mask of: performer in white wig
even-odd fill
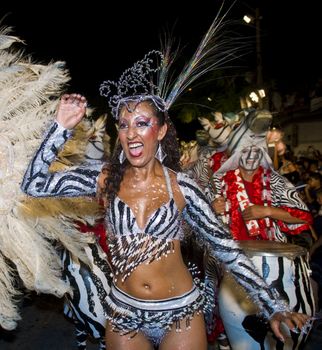
[[[307,256],[307,252],[301,247],[288,244],[287,235],[297,235],[310,229],[312,218],[308,208],[301,199],[293,185],[285,178],[277,173],[272,166],[272,162],[267,150],[267,133],[272,117],[268,111],[258,111],[254,110],[245,117],[237,128],[231,131],[227,140],[226,147],[229,157],[214,174],[212,178],[213,184],[211,191],[215,211],[222,219],[223,223],[227,224],[234,239],[252,256],[254,261],[273,291],[277,290],[290,304],[295,311],[308,313],[313,316],[315,309],[312,288],[310,282]],[[258,347],[269,349],[277,347],[281,349],[297,349],[305,341],[305,337],[300,332],[292,334],[284,345],[277,339],[271,337],[266,327],[259,327],[255,316],[256,307],[245,300],[245,296],[227,274],[220,287],[219,300],[220,313],[224,322],[226,331],[233,349],[258,349]]]
[[[152,51],[122,74],[118,81],[105,81],[101,86],[101,94],[107,97],[113,116],[118,120],[118,136],[120,142],[108,164],[106,184],[107,204],[106,219],[113,277],[113,282],[105,300],[105,313],[107,318],[106,341],[109,349],[141,349],[152,350],[156,345],[165,350],[178,348],[191,349],[207,349],[204,315],[212,306],[203,284],[190,273],[182,258],[180,242],[183,238],[182,221],[186,221],[193,229],[200,243],[210,248],[212,254],[221,260],[260,308],[278,338],[284,339],[280,329],[282,321],[291,329],[298,327],[302,329],[309,318],[304,314],[292,312],[286,303],[273,294],[244,253],[234,242],[230,234],[220,223],[209,202],[196,182],[180,171],[179,162],[179,151],[174,127],[167,112],[180,94],[197,78],[232,59],[238,47],[234,46],[234,42],[223,35],[223,19],[218,14],[193,57],[176,80],[169,84],[169,67],[174,59],[168,45],[163,52]],[[84,116],[87,104],[86,98],[78,94],[64,94],[57,109],[56,118],[27,169],[21,188],[27,194],[37,197],[57,196],[64,197],[95,195],[103,163],[86,164],[64,172],[49,172],[49,166],[55,158],[58,151],[72,134],[72,130]]]

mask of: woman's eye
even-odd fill
[[[120,123],[119,125],[119,129],[123,129],[127,128],[127,125],[124,123]]]
[[[144,127],[148,127],[150,125],[149,122],[144,121],[140,121],[138,122],[137,123],[137,127],[141,128]]]

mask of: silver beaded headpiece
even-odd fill
[[[227,63],[235,59],[237,50],[240,53],[242,45],[236,43],[234,39],[225,35],[223,29],[229,22],[224,20],[230,8],[220,17],[224,4],[222,4],[219,11],[193,56],[184,67],[176,79],[169,79],[170,75],[169,70],[177,54],[177,51],[172,52],[172,43],[169,39],[160,51],[153,50],[146,54],[142,60],[138,61],[130,68],[125,71],[121,76],[118,81],[112,81],[108,80],[103,82],[100,87],[100,94],[108,98],[108,103],[111,108],[114,118],[118,119],[119,110],[122,105],[127,105],[131,102],[141,102],[145,100],[152,100],[157,108],[161,111],[167,111],[181,94],[186,89],[197,79],[207,73],[227,66]]]
[[[158,80],[164,59],[163,53],[154,50],[145,55],[143,59],[137,62],[130,68],[123,72],[123,73],[117,82],[108,80],[103,82],[100,87],[100,94],[108,98],[109,105],[112,109],[112,114],[117,120],[118,118],[119,107],[124,104],[128,105],[131,102],[136,102],[138,103],[148,99],[151,99],[159,110],[164,111],[166,110],[165,102],[160,95],[160,89]]]

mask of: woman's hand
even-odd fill
[[[74,128],[77,124],[81,121],[85,114],[87,105],[87,101],[85,97],[79,94],[64,94],[61,98],[58,107],[56,117],[57,122],[65,128],[70,129]]]
[[[291,331],[297,333],[302,332],[307,333],[309,329],[311,317],[305,314],[293,312],[278,312],[273,315],[269,321],[272,330],[276,337],[283,342],[285,341],[284,335],[282,333],[280,327],[281,323],[285,323],[290,330]]]

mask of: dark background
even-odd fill
[[[214,18],[222,1],[193,1],[191,5],[184,1],[167,0],[159,1],[95,1],[91,0],[82,5],[78,2],[47,1],[40,3],[13,1],[2,1],[0,8],[1,25],[12,26],[12,35],[16,35],[25,41],[25,51],[31,54],[33,59],[41,63],[60,60],[65,61],[72,77],[69,90],[85,94],[93,105],[108,106],[98,92],[100,83],[105,80],[117,80],[121,73],[142,57],[151,49],[159,49],[159,35],[167,28],[175,27],[175,37],[180,40],[187,58],[192,54]],[[258,6],[260,10],[261,44],[264,81],[276,80],[279,89],[284,93],[294,90],[309,90],[321,75],[322,54],[318,53],[321,40],[321,18],[318,1],[314,0],[301,1],[285,0],[249,0],[236,1],[228,17],[241,20],[243,14],[252,12]],[[249,54],[242,63],[246,70],[256,68],[255,26],[242,25],[236,29],[253,41]],[[234,1],[227,0],[225,9]]]
[[[175,23],[175,33],[183,45],[194,50],[211,23],[222,1],[193,1],[193,6],[184,1],[100,1],[85,1],[85,5],[81,5],[77,2],[48,1],[40,3],[13,1],[1,1],[0,16],[3,25],[13,26],[13,34],[25,40],[27,52],[31,53],[34,59],[44,62],[52,60],[64,60],[70,70],[74,86],[80,90],[95,95],[101,81],[107,79],[117,79],[122,71],[144,55],[149,50],[159,48],[159,35],[166,26],[172,27]],[[252,8],[259,7],[261,16],[263,63],[264,73],[268,76],[284,77],[285,84],[304,82],[321,73],[321,54],[317,52],[321,41],[321,16],[318,10],[318,1],[310,0],[297,2],[292,0],[255,0],[250,1],[236,1],[229,17],[236,19],[246,12],[250,12],[249,3]],[[248,28],[247,34],[255,36],[255,32]],[[226,9],[233,1],[226,1]]]

